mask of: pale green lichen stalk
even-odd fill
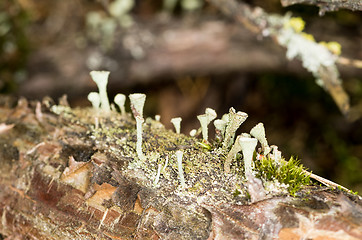
[[[197,133],[197,130],[195,129],[191,129],[193,130],[190,130],[189,134],[191,137],[195,137]]]
[[[138,157],[141,160],[146,160],[146,158],[142,150],[142,132],[143,134],[142,126],[143,122],[144,124],[144,119],[142,117],[138,116],[136,116],[136,127],[137,135],[136,150]]]
[[[160,164],[158,164],[158,167],[157,174],[154,181],[154,186],[156,186],[158,184],[160,176],[162,165]]]
[[[175,130],[177,134],[180,134],[181,128],[181,124],[182,118],[180,117],[176,117],[178,118],[173,118],[172,117],[171,122],[174,126]]]
[[[115,104],[116,103],[120,110],[122,115],[125,115],[126,114],[125,107],[126,96],[123,94],[117,94],[114,99]]]
[[[207,142],[208,140],[208,126],[212,120],[213,121],[217,116],[216,111],[210,108],[206,108],[205,113],[206,114],[198,115],[197,117],[200,122],[201,127],[202,131],[203,140]]]
[[[224,140],[223,139],[224,133],[225,135],[225,131],[227,124],[228,123],[224,120],[222,119],[218,119],[214,121],[215,131],[216,138],[220,141]]]
[[[271,151],[271,149],[268,144],[265,134],[265,129],[263,123],[258,123],[256,126],[251,129],[250,134],[250,135],[254,137],[261,143],[263,154],[266,155]]]
[[[234,144],[228,154],[226,159],[224,163],[224,169],[225,173],[230,173],[230,167],[232,163],[232,161],[236,159],[236,154],[240,152],[241,151],[242,152],[245,170],[245,174],[249,172],[250,174],[252,167],[252,162],[253,156],[257,143],[257,139],[249,137],[244,136],[244,134],[238,135],[235,141]]]
[[[129,96],[131,104],[131,108],[136,121],[137,138],[136,149],[138,157],[141,160],[146,160],[146,158],[142,150],[142,134],[143,130],[142,129],[142,125],[144,121],[143,116],[143,109],[146,97],[146,95],[144,94],[136,93],[134,94],[130,94]]]
[[[177,162],[178,174],[181,187],[184,188],[186,186],[184,176],[182,164],[183,152],[181,150],[177,150],[175,154],[176,154]]]
[[[102,110],[106,111],[110,111],[110,106],[108,98],[107,93],[108,75],[109,77],[110,72],[106,71],[91,71],[90,74],[93,80],[97,85],[99,90],[99,95],[101,107]]]
[[[134,116],[141,116],[143,119],[143,110],[146,98],[146,96],[145,94],[137,93],[133,93],[135,94],[130,94],[129,96],[131,104],[131,109],[133,113]]]
[[[228,123],[226,128],[225,135],[223,143],[223,148],[226,149],[230,147],[233,143],[234,137],[237,130],[243,122],[247,119],[248,115],[246,113],[238,111],[237,113],[234,108],[230,108],[228,116]]]
[[[240,137],[238,140],[241,147],[241,149],[243,156],[245,172],[245,174],[250,173],[251,173],[252,169],[252,164],[253,156],[257,143],[257,139],[254,138]]]
[[[197,117],[200,123],[202,131],[202,134],[203,140],[207,141],[208,139],[208,124],[209,124],[208,120],[208,116],[205,114],[201,114],[203,115],[198,115]]]
[[[100,98],[98,93],[96,92],[90,92],[88,95],[87,99],[88,97],[88,99],[92,104],[93,109],[94,109],[98,110],[100,106]]]
[[[226,159],[224,163],[224,169],[225,173],[230,173],[230,166],[232,162],[236,157],[236,154],[241,151],[241,147],[239,142],[239,138],[243,136],[239,135],[236,139],[234,144],[228,154]]]

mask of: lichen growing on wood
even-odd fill
[[[356,226],[346,230],[341,227],[347,222],[355,222],[360,220],[357,215],[348,214],[356,211],[349,199],[341,197],[335,204],[336,193],[324,190],[317,186],[304,186],[293,198],[283,191],[271,191],[251,204],[247,189],[256,189],[247,185],[239,155],[232,163],[230,174],[224,174],[223,166],[227,152],[221,147],[219,142],[210,142],[210,150],[198,145],[199,139],[168,130],[158,121],[146,118],[143,127],[143,149],[146,159],[138,159],[136,150],[137,140],[136,122],[130,116],[111,111],[106,116],[101,110],[72,108],[66,105],[56,105],[51,101],[45,99],[37,111],[42,113],[42,118],[38,118],[35,109],[41,103],[29,103],[25,100],[19,101],[16,107],[12,109],[7,106],[0,107],[0,122],[13,127],[5,128],[6,134],[0,133],[1,167],[0,172],[0,213],[2,217],[0,232],[5,236],[20,236],[32,239],[46,239],[50,236],[56,239],[206,239],[213,236],[217,239],[257,236],[265,236],[273,238],[290,233],[288,229],[298,229],[300,218],[314,226],[316,234],[330,235],[339,230],[350,236]],[[331,218],[331,213],[338,227],[334,229],[323,229],[313,223],[317,213],[320,219]],[[183,152],[182,164],[185,184],[181,187],[179,179],[177,160],[175,154],[178,150]],[[343,203],[348,213],[341,216],[338,208]],[[310,213],[313,219],[300,215],[300,208]],[[292,224],[280,220],[285,218],[293,219]],[[269,181],[262,178],[264,185]],[[241,227],[246,224],[251,226],[247,228]],[[306,197],[313,200],[305,202]],[[323,212],[318,206],[323,205]],[[256,163],[255,171],[259,171]]]

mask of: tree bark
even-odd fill
[[[246,194],[248,183],[235,164],[233,174],[224,174],[223,169],[224,156],[215,142],[211,142],[211,151],[199,144],[199,139],[175,133],[164,128],[160,122],[147,118],[143,131],[143,150],[147,158],[144,162],[138,159],[135,148],[136,144],[135,123],[130,116],[112,112],[102,112],[91,109],[70,109],[63,98],[57,106],[49,99],[29,103],[23,98],[16,103],[8,98],[1,97],[0,102],[0,215],[0,234],[7,239],[274,239],[298,239],[302,238],[321,239],[362,239],[362,202],[359,196],[315,185],[305,186],[293,197],[282,191],[269,191],[260,199],[251,201]],[[176,150],[184,151],[183,164],[186,185],[183,189],[179,183],[175,155]],[[259,183],[260,191],[264,188]]]
[[[342,8],[351,10],[356,11],[362,11],[362,5],[361,1],[357,0],[352,0],[348,1],[338,0],[331,1],[323,0],[281,0],[282,5],[285,7],[296,4],[302,4],[315,5],[319,7],[320,9],[320,13],[322,16],[325,12],[336,11],[337,11]]]

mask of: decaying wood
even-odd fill
[[[148,119],[145,124],[143,148],[148,160],[142,163],[137,158],[135,149],[136,133],[134,127],[135,123],[130,116],[122,116],[116,112],[100,113],[90,109],[70,109],[63,100],[61,106],[57,106],[49,99],[44,99],[42,103],[29,103],[24,99],[14,102],[1,97],[0,116],[0,234],[10,239],[280,239],[362,239],[362,201],[358,196],[317,186],[306,187],[292,197],[284,193],[268,193],[263,199],[253,202],[244,194],[236,195],[232,192],[238,185],[242,190],[246,180],[240,175],[222,173],[222,156],[216,149],[209,151],[201,148],[196,139],[167,130],[158,122]],[[184,150],[185,189],[179,186],[174,155],[176,150]],[[158,183],[154,183],[158,164],[164,167]]]

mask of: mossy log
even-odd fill
[[[146,118],[143,134],[143,149],[147,161],[137,159],[135,121],[128,115],[123,115],[112,111],[107,113],[89,109],[71,109],[63,99],[57,106],[51,99],[30,103],[24,99],[13,101],[2,97],[0,103],[0,238],[15,239],[303,239],[362,239],[362,202],[359,196],[315,185],[305,186],[293,196],[283,192],[269,192],[261,199],[251,202],[246,189],[248,185],[238,163],[233,164],[231,174],[224,174],[223,167],[225,153],[212,144],[211,149],[206,149],[194,138],[165,129],[160,122]],[[179,183],[175,151],[182,150],[185,184],[183,188]]]

